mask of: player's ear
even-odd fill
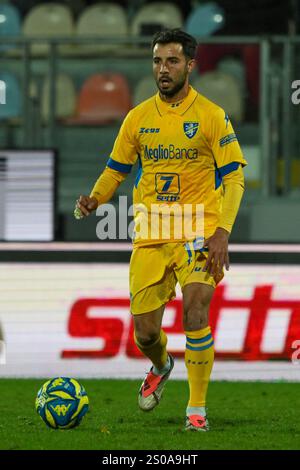
[[[195,59],[190,59],[188,62],[188,72],[190,73],[192,72],[194,68],[196,63]]]

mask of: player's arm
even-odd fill
[[[243,196],[244,190],[244,177],[243,172],[241,164],[237,170],[227,175],[223,179],[224,193],[221,216],[219,221],[218,228],[225,229],[229,235],[232,230],[240,205]]]
[[[97,209],[98,206],[107,202],[111,199],[119,185],[125,180],[127,174],[112,169],[107,166],[96,182],[89,196],[80,195],[79,199],[77,200],[75,212],[79,208],[78,217],[79,219],[83,216],[88,216],[92,212]]]
[[[228,117],[220,107],[213,117],[209,130],[208,139],[211,145],[216,165],[216,170],[222,182],[224,193],[222,209],[218,225],[214,234],[206,240],[204,246],[208,247],[208,258],[204,270],[209,272],[213,275],[222,270],[224,265],[228,271],[229,267],[228,240],[235,220],[244,191],[244,179],[242,167],[248,164],[244,158],[234,131]]]
[[[137,156],[137,144],[134,133],[134,123],[131,111],[127,116],[122,125],[106,167],[96,182],[89,196],[80,196],[76,203],[74,214],[76,218],[80,218],[84,216],[88,216],[92,211],[96,210],[99,205],[108,202],[112,197],[116,190],[130,172],[132,167],[136,160]]]
[[[228,240],[234,224],[240,205],[244,191],[244,177],[241,165],[239,165],[238,169],[223,177],[224,195],[221,214],[218,226],[214,234],[204,242],[209,249],[209,255],[204,270],[208,270],[211,274],[215,274],[225,266],[228,271],[229,267]]]

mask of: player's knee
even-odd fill
[[[184,324],[183,326],[185,331],[194,331],[203,329],[207,327],[208,325],[208,319],[206,318],[202,318],[196,317],[198,318],[193,317],[195,318],[186,318],[188,319],[184,320]]]
[[[135,329],[135,342],[142,346],[149,346],[157,341],[159,337],[160,333],[161,332],[154,330],[156,329]]]
[[[199,301],[198,302],[184,309],[183,324],[185,331],[193,331],[204,328],[208,326],[208,305]]]

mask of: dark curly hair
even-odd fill
[[[175,29],[167,29],[157,32],[154,36],[152,42],[152,52],[156,44],[168,44],[172,42],[174,43],[178,43],[182,45],[183,51],[185,56],[190,59],[194,59],[196,54],[197,46],[197,42],[194,37],[181,30],[177,28]]]

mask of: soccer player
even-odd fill
[[[183,326],[186,337],[185,362],[187,371],[190,394],[186,410],[185,430],[205,431],[209,429],[206,411],[206,395],[214,359],[214,344],[209,323],[209,308],[216,286],[223,276],[223,268],[229,269],[228,239],[237,214],[244,189],[243,167],[246,163],[229,119],[224,110],[195,91],[189,84],[189,78],[195,64],[196,40],[179,29],[159,32],[154,36],[152,44],[154,78],[158,88],[158,93],[129,112],[122,125],[106,167],[94,186],[90,196],[80,196],[75,211],[81,216],[87,216],[101,204],[107,202],[138,159],[139,167],[133,192],[134,199],[136,228],[140,227],[145,220],[151,231],[136,230],[130,265],[130,288],[131,310],[134,319],[135,341],[138,348],[152,362],[152,366],[141,386],[138,396],[139,407],[145,411],[151,410],[159,404],[165,384],[174,366],[174,359],[167,351],[167,337],[161,327],[165,306],[175,295],[175,285],[179,282],[183,297]],[[191,239],[185,233],[177,238],[173,224],[166,238],[159,228],[154,237],[151,216],[159,214],[159,221],[163,222],[163,212],[156,208],[159,203],[166,209],[176,205],[176,209],[191,205],[193,223],[197,222],[197,205],[203,205],[204,215],[204,232]]]

